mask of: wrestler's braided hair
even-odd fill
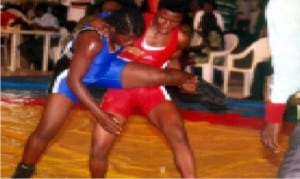
[[[145,24],[142,12],[138,9],[134,8],[123,7],[122,9],[116,11],[110,15],[108,17],[104,18],[106,22],[115,28],[116,32],[125,35],[129,34],[137,37],[142,35],[144,32],[145,28]]]
[[[159,2],[158,9],[166,9],[176,13],[180,13],[183,14],[187,12],[188,10],[188,8],[186,0],[160,0]]]

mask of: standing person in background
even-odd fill
[[[161,87],[140,88],[128,89],[108,89],[103,98],[100,106],[102,110],[117,116],[121,121],[122,126],[126,123],[128,116],[137,108],[145,114],[148,118],[150,123],[159,129],[166,138],[172,150],[175,164],[182,178],[195,178],[196,174],[195,159],[187,136],[182,117],[174,102],[171,101],[170,97],[163,85]],[[185,9],[185,0],[160,0],[157,12],[153,14],[149,13],[145,14],[146,30],[142,37],[135,41],[133,47],[128,48],[120,55],[125,58],[159,68],[163,68],[170,60],[174,61],[173,66],[179,68],[177,60],[181,54],[183,49],[189,45],[189,39],[188,35],[181,31],[180,27]],[[109,155],[117,136],[105,131],[102,126],[97,124],[94,127],[92,139],[92,147],[90,157],[90,169],[93,177],[101,178],[105,176],[107,169]],[[193,84],[185,84],[185,86],[189,85],[194,88]]]
[[[49,5],[43,2],[38,4],[35,8],[35,18],[33,19],[33,23],[29,24],[31,29],[34,30],[42,30],[53,31],[56,33],[51,36],[50,45],[51,47],[56,46],[58,45],[60,36],[59,33],[59,26],[58,19],[52,14],[48,11]],[[31,64],[31,62],[34,66],[36,70],[41,69],[43,50],[43,37],[39,36],[36,37],[32,39],[29,39],[21,44],[19,48],[20,48],[20,52],[23,57]],[[53,62],[54,61],[50,60],[48,65],[50,70],[53,66]]]
[[[275,153],[279,152],[278,136],[280,131],[280,126],[286,104],[285,104],[290,95],[300,90],[300,81],[298,77],[300,76],[300,38],[299,34],[300,30],[300,15],[299,10],[300,4],[300,0],[270,0],[267,6],[266,14],[267,20],[268,33],[270,41],[270,46],[272,57],[272,64],[274,69],[273,80],[271,91],[270,101],[266,104],[265,115],[266,124],[262,131],[261,141]],[[279,170],[278,177],[283,178],[300,178],[300,125],[299,119],[290,137],[290,146]]]

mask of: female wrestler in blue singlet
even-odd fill
[[[92,29],[81,30],[69,44],[69,54],[67,49],[62,59],[59,63],[66,63],[66,69],[62,68],[58,65],[51,92],[48,96],[47,101],[42,116],[42,118],[34,131],[27,140],[21,162],[19,163],[12,178],[27,178],[32,176],[35,165],[45,150],[49,142],[57,133],[66,119],[74,103],[78,100],[89,110],[104,129],[111,133],[120,134],[121,126],[119,120],[112,115],[100,110],[98,104],[93,98],[86,87],[88,85],[98,85],[104,87],[127,88],[148,86],[169,85],[178,85],[190,80],[191,76],[176,70],[163,70],[138,63],[132,62],[127,62],[117,58],[117,56],[125,45],[129,44],[144,32],[144,22],[142,14],[134,10],[123,9],[112,14],[104,19],[103,31],[97,32]]]
[[[123,47],[121,47],[112,52],[110,51],[109,46],[109,42],[107,37],[99,33],[99,39],[102,43],[102,48],[101,52],[99,52],[91,63],[86,73],[82,79],[82,83],[87,86],[91,85],[95,85],[105,87],[121,88],[122,86],[121,82],[122,70],[128,62],[115,57],[122,51]],[[72,54],[71,49],[73,40],[67,44],[64,54],[69,54],[70,57],[65,56],[58,63],[59,71],[56,71],[50,90],[51,93],[58,93],[66,96],[70,98],[73,102],[77,102],[78,100],[77,96],[72,91],[69,86],[67,80],[69,69],[69,63],[66,65],[62,65],[62,63],[66,62],[70,62]],[[84,31],[91,31],[89,30],[96,31],[90,27],[84,27],[74,36],[74,40],[78,34]]]

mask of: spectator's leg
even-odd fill
[[[249,98],[255,100],[264,100],[264,86],[266,81],[266,77],[272,74],[273,72],[271,65],[271,61],[270,60],[268,61],[259,63],[256,67],[254,73],[254,78],[253,82],[251,86],[251,93]]]
[[[36,39],[27,41],[22,43],[19,48],[20,48],[21,55],[26,59],[29,64],[31,64],[33,63],[36,69],[40,69],[41,68],[41,64],[43,52],[43,40],[42,38],[38,38]]]

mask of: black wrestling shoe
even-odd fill
[[[19,163],[17,166],[17,167],[14,174],[13,174],[12,178],[30,178],[33,174],[35,170],[35,169],[34,165],[29,164]]]

